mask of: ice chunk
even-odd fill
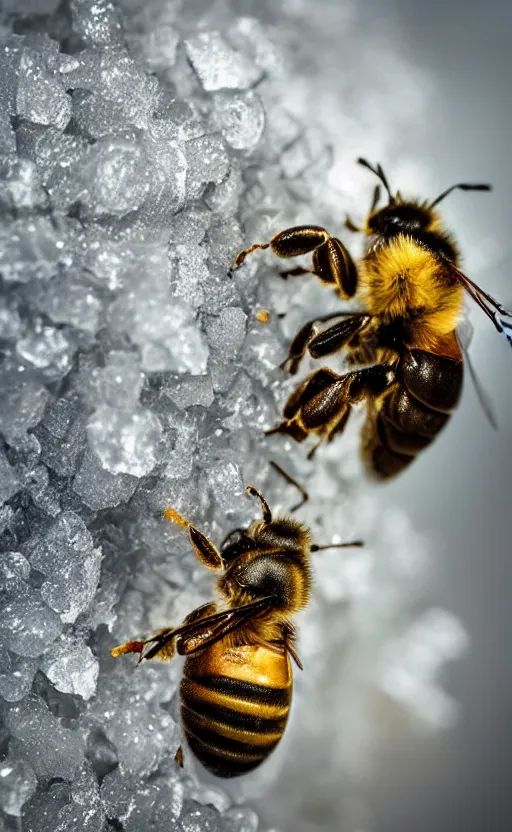
[[[196,422],[189,413],[185,413],[178,411],[169,410],[167,414],[167,422],[171,430],[169,445],[170,449],[166,456],[165,476],[170,479],[186,479],[191,476],[196,450],[198,431],[198,427]]]
[[[174,281],[173,289],[176,295],[184,300],[192,307],[196,309],[204,303],[203,286],[207,284],[210,276],[209,270],[205,262],[208,254],[206,249],[196,245],[177,245],[176,250],[179,262],[178,271],[178,278]]]
[[[257,146],[264,129],[264,109],[260,98],[253,90],[238,94],[234,94],[226,92],[219,92],[215,94],[213,101],[213,126],[222,133],[225,139],[233,148],[250,152]]]
[[[79,458],[86,444],[85,418],[81,416],[71,423],[71,427],[61,438],[58,433],[54,435],[50,433],[42,426],[38,427],[37,434],[42,446],[41,459],[50,469],[60,476],[68,477],[73,475],[77,468]]]
[[[48,207],[48,197],[41,185],[41,180],[35,164],[26,158],[14,163],[8,163],[1,169],[2,187],[0,197],[0,208],[17,216],[28,214],[32,209],[35,213],[45,211]]]
[[[60,691],[81,696],[85,700],[89,700],[95,693],[99,668],[97,659],[93,655],[89,647],[69,638],[62,638],[54,644],[50,650],[42,657],[41,668],[47,677],[54,685]]]
[[[221,832],[222,826],[219,813],[213,806],[204,806],[191,800],[186,803],[184,814],[181,819],[181,825],[183,832]]]
[[[247,316],[241,308],[231,307],[222,311],[218,317],[212,320],[207,326],[207,333],[208,341],[212,349],[223,353],[226,359],[231,359],[236,356],[245,339]]]
[[[104,468],[99,458],[92,450],[87,450],[83,457],[81,465],[73,481],[73,489],[81,498],[88,507],[95,511],[116,506],[129,500],[136,488],[137,481],[135,477],[125,474],[112,474]]]
[[[107,214],[121,216],[139,209],[149,191],[150,183],[147,171],[147,163],[141,145],[121,136],[113,138],[107,138],[97,141],[87,157],[79,174],[88,184],[88,195],[82,198],[84,216],[89,217]]]
[[[33,658],[41,655],[48,646],[56,639],[63,629],[61,620],[42,598],[38,590],[32,590],[32,594],[22,599],[12,599],[4,601],[0,621],[0,639],[11,651],[24,657]]]
[[[71,116],[71,99],[62,88],[57,78],[44,67],[37,54],[31,50],[24,50],[20,64],[20,76],[16,99],[17,115],[29,121],[45,125],[52,125],[62,130],[67,126]]]
[[[3,225],[0,229],[0,270],[5,281],[10,282],[26,283],[34,279],[47,279],[56,273],[59,264],[63,259],[63,249],[62,236],[48,217],[40,217],[34,216],[29,222],[19,219]]]
[[[97,48],[112,46],[120,46],[124,43],[119,16],[114,4],[108,0],[70,0],[71,17],[73,29],[87,45],[91,45]]]
[[[37,779],[31,766],[26,760],[16,758],[10,755],[0,763],[0,807],[8,816],[20,817],[23,806],[36,790],[37,784]]]
[[[112,474],[130,474],[139,478],[149,474],[157,462],[157,451],[162,435],[162,427],[157,417],[151,411],[140,408],[131,412],[121,411],[105,404],[96,410],[88,422],[87,431],[90,445],[100,459],[104,468]]]
[[[208,375],[185,375],[169,378],[167,395],[179,408],[185,410],[194,406],[209,407],[213,401],[214,397],[213,389],[211,379]]]
[[[48,189],[53,204],[60,209],[66,211],[75,205],[79,205],[81,218],[89,221],[97,217],[108,216],[123,216],[139,209],[145,199],[150,187],[147,165],[142,145],[129,136],[123,134],[100,139],[76,160],[69,168],[58,166],[48,180]]]
[[[120,297],[111,307],[111,322],[114,328],[130,335],[132,342],[141,346],[142,366],[148,372],[162,371],[187,372],[200,375],[206,371],[208,350],[199,326],[190,307],[182,301],[170,295],[167,276],[161,283],[162,275],[155,272],[159,265],[158,257],[154,256],[148,266],[155,269],[145,282],[144,287],[132,292],[126,297]]]
[[[141,777],[155,771],[163,759],[169,754],[174,755],[180,742],[180,731],[175,721],[161,705],[170,699],[179,677],[176,673],[173,685],[167,668],[145,665],[143,674],[134,672],[134,664],[117,662],[110,660],[107,671],[99,676],[97,696],[91,703],[89,715],[93,718],[97,714],[102,718],[104,732],[116,748],[121,769]],[[116,770],[104,779],[116,779]],[[109,718],[104,719],[105,712]]]
[[[65,336],[62,330],[53,327],[43,326],[26,337],[19,340],[16,345],[16,349],[20,356],[33,366],[39,369],[47,370],[49,375],[57,378],[62,376],[66,373],[70,366],[73,348]]]
[[[239,205],[240,196],[244,187],[242,179],[241,166],[234,161],[230,170],[224,180],[216,185],[210,184],[207,188],[204,194],[204,200],[209,207],[221,215],[233,215],[237,213]]]
[[[8,500],[21,489],[21,484],[18,479],[14,470],[9,463],[2,449],[0,447],[0,506]]]
[[[225,88],[234,89],[246,89],[256,83],[262,77],[262,71],[244,54],[234,51],[218,31],[214,31],[200,33],[185,41],[186,52],[205,90],[213,91]]]
[[[40,541],[33,547],[30,558],[32,567],[43,573],[46,579],[41,588],[42,597],[61,617],[64,622],[74,622],[79,614],[87,608],[92,600],[99,581],[101,558],[101,551],[94,548],[92,537],[80,517],[72,511],[62,513],[52,525]]]
[[[121,410],[133,411],[138,402],[144,380],[137,354],[119,351],[113,351],[106,357],[105,368],[98,373],[98,404],[103,403],[111,407],[116,407]]]
[[[115,747],[106,736],[102,730],[98,728],[92,728],[88,736],[87,743],[87,756],[90,761],[100,785],[106,775],[115,769],[118,765],[118,759]]]
[[[0,655],[0,696],[9,702],[14,702],[23,699],[30,689],[37,669],[37,662],[30,658],[21,657],[11,653],[7,650],[3,649]]]
[[[165,779],[160,777],[152,782],[142,785],[120,767],[106,777],[101,790],[101,797],[107,808],[107,814],[117,817],[126,832],[170,832],[180,815],[183,802],[183,784],[175,776],[171,778],[166,774]]]
[[[232,510],[234,504],[236,504],[236,498],[241,496],[244,491],[244,485],[239,466],[231,461],[225,460],[219,462],[208,469],[207,476],[208,482],[212,496],[221,510]]]
[[[187,167],[186,186],[187,194],[190,199],[196,199],[201,196],[206,186],[210,183],[220,183],[228,173],[229,167],[229,158],[224,144],[220,136],[213,134],[189,140],[185,146],[185,151],[188,168]]]
[[[34,694],[29,694],[22,702],[6,706],[4,712],[5,721],[14,739],[12,743],[16,752],[29,762],[39,779],[46,780],[57,777],[68,780],[72,778],[79,767],[83,758],[84,748],[82,737],[78,731],[65,728],[57,718],[51,714],[43,700]]]
[[[42,286],[38,286],[32,296],[32,301],[37,301],[40,308],[55,323],[69,324],[77,328],[94,334],[99,326],[101,303],[95,293],[88,287],[77,282],[69,275],[60,275]]]
[[[69,169],[88,148],[88,142],[83,138],[62,133],[59,129],[52,126],[45,126],[28,122],[22,122],[16,132],[16,138],[20,156],[31,160],[35,163],[42,182],[46,184],[51,174],[57,167],[63,170]]]
[[[82,135],[95,138],[107,136],[112,132],[113,124],[118,132],[131,127],[147,129],[157,104],[157,80],[149,75],[125,52],[111,51],[101,53],[93,52],[80,55],[78,67],[66,73],[66,84],[74,88],[73,99],[73,123]]]
[[[5,373],[0,381],[0,431],[9,444],[16,446],[23,442],[29,429],[37,425],[42,417],[49,394],[43,386],[28,379],[21,385],[22,373]]]
[[[154,72],[164,71],[173,66],[176,61],[177,48],[180,40],[179,35],[175,28],[167,23],[162,23],[148,33],[143,35],[140,40],[140,45],[148,70]]]
[[[224,832],[258,832],[258,818],[255,812],[249,808],[236,806],[229,809],[223,813],[222,817],[224,824]]]

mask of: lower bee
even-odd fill
[[[399,192],[393,194],[381,166],[373,167],[364,159],[357,160],[379,178],[365,226],[359,229],[348,217],[345,225],[352,231],[362,231],[369,238],[363,258],[357,265],[342,242],[319,226],[299,226],[279,232],[267,243],[254,245],[237,255],[234,267],[239,267],[250,253],[259,248],[269,248],[278,256],[284,258],[313,253],[312,269],[297,268],[281,273],[285,277],[312,273],[336,290],[341,299],[355,298],[360,301],[361,311],[340,312],[308,321],[293,340],[283,368],[294,374],[307,350],[313,358],[323,358],[341,350],[354,371],[341,375],[323,367],[306,379],[290,397],[284,408],[284,421],[270,432],[286,433],[301,442],[311,433],[328,442],[345,429],[352,406],[361,402],[366,405],[366,420],[362,433],[362,454],[370,474],[384,480],[402,471],[438,435],[458,403],[462,387],[464,362],[475,377],[458,333],[466,292],[512,344],[512,314],[459,269],[460,257],[453,238],[444,227],[437,205],[454,189],[483,191],[491,189],[488,185],[456,184],[431,201],[403,198]],[[389,200],[379,208],[382,184]],[[484,410],[489,414],[489,407],[483,399]]]
[[[228,778],[245,774],[260,765],[276,747],[284,733],[291,705],[293,680],[290,656],[302,670],[295,648],[296,632],[291,619],[309,603],[311,584],[310,553],[324,548],[311,543],[309,529],[290,517],[273,517],[267,502],[255,488],[248,486],[246,490],[260,501],[263,517],[244,529],[236,529],[226,539],[219,550],[208,538],[170,507],[163,513],[166,518],[186,528],[196,557],[206,568],[223,572],[216,583],[222,603],[209,602],[190,613],[179,627],[163,629],[145,641],[131,641],[111,650],[114,657],[127,653],[138,653],[139,661],[155,659],[168,660],[177,654],[186,656],[180,690],[181,720],[188,745],[202,765],[218,777]],[[363,545],[358,541],[335,546]]]

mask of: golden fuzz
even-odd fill
[[[360,297],[369,314],[380,317],[384,322],[399,318],[415,320],[423,330],[427,342],[455,330],[461,310],[463,299],[463,288],[447,280],[445,267],[431,252],[414,242],[413,238],[399,234],[395,239],[368,255],[360,265]]]

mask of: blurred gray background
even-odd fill
[[[512,583],[512,508],[509,483],[512,459],[511,392],[512,355],[508,346],[476,308],[471,315],[476,330],[472,346],[473,362],[494,403],[500,430],[496,434],[487,424],[467,383],[463,402],[449,429],[410,473],[386,488],[380,499],[406,506],[417,526],[435,540],[439,559],[431,598],[462,617],[473,644],[468,656],[453,667],[447,687],[462,704],[465,712],[459,726],[431,742],[385,750],[379,782],[377,828],[382,832],[464,829],[509,830],[512,822],[511,749],[512,654],[509,643],[512,621],[510,590]],[[498,0],[487,2],[392,0],[366,0],[361,5],[362,20],[384,37],[387,30],[399,39],[402,54],[433,77],[441,93],[423,129],[423,140],[417,148],[418,158],[438,174],[433,191],[459,181],[491,181],[495,188],[491,195],[454,194],[442,208],[464,251],[477,249],[479,239],[498,242],[495,263],[477,277],[510,308],[512,301],[511,258],[512,192],[511,149],[512,5]],[[465,262],[471,274],[470,257]]]

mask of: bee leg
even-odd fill
[[[184,765],[183,752],[182,746],[180,745],[177,750],[175,756],[175,760],[177,763],[179,767],[183,769]]]
[[[256,249],[265,249],[270,247],[274,254],[282,258],[289,258],[313,253],[313,267],[312,272],[320,278],[323,282],[335,285],[341,298],[353,297],[357,288],[357,271],[354,261],[346,248],[340,240],[331,236],[327,230],[318,226],[309,226],[305,225],[286,229],[273,236],[269,242],[264,244],[256,244],[238,253],[234,262],[234,268],[240,267],[248,255]],[[307,273],[293,269],[288,274],[297,274]]]
[[[313,358],[318,358],[333,354],[347,345],[354,335],[358,333],[366,327],[372,319],[370,315],[364,314],[354,314],[345,318],[314,337],[308,342],[307,349]]]
[[[381,365],[374,366],[340,376],[326,368],[322,368],[305,380],[290,397],[284,408],[285,420],[274,430],[291,435],[294,439],[298,435],[301,441],[312,432],[329,441],[337,434],[343,431],[349,416],[351,406],[368,398],[380,395],[395,381],[394,368]]]
[[[341,391],[339,381],[343,378],[326,368],[321,368],[302,382],[289,398],[284,409],[284,421],[266,433],[284,433],[289,435],[297,441],[302,442],[309,434],[313,430],[320,434],[325,434],[325,426],[328,421],[327,409],[336,409],[336,403]]]
[[[299,276],[312,273],[312,271],[299,266],[293,269],[287,270],[281,270],[279,273],[282,279],[286,280],[289,277],[295,276]]]
[[[287,359],[279,366],[290,374],[294,374],[297,372],[300,362],[311,342],[316,337],[316,328],[320,324],[336,318],[345,317],[353,318],[355,313],[351,313],[338,312],[315,318],[306,323],[297,334],[291,342]]]
[[[221,556],[218,550],[212,542],[201,532],[173,509],[170,507],[165,510],[163,517],[187,529],[197,559],[206,567],[213,570],[218,570],[222,568],[223,564]]]

